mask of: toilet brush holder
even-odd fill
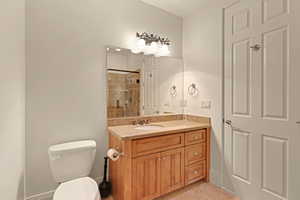
[[[112,186],[111,182],[107,181],[107,165],[108,157],[104,157],[105,162],[104,163],[104,173],[103,180],[99,185],[99,190],[102,198],[106,198],[107,197],[111,194]]]

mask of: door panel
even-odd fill
[[[251,200],[255,199],[264,200],[297,200],[300,196],[300,190],[295,187],[300,184],[300,173],[295,169],[300,168],[299,155],[294,152],[300,152],[300,108],[299,104],[300,100],[299,89],[300,84],[299,73],[300,57],[299,53],[300,45],[299,38],[300,28],[298,20],[300,16],[300,0],[254,0],[252,1],[240,1],[225,9],[224,52],[225,57],[224,62],[225,67],[224,72],[225,111],[224,116],[227,123],[224,128],[223,151],[224,155],[223,176],[223,186],[227,189],[240,196],[242,200]],[[249,11],[247,28],[234,28],[237,23],[245,25],[246,15],[236,14]],[[238,17],[244,19],[232,20]]]
[[[245,39],[247,40],[239,41],[233,44],[233,67],[232,76],[234,81],[232,82],[233,92],[232,91],[233,98],[232,96],[233,102],[233,114],[242,115],[250,115],[250,78],[251,58],[250,43],[251,43],[250,39]]]
[[[233,148],[232,146],[233,152],[233,164],[232,162],[233,168],[233,175],[242,180],[248,183],[250,182],[250,134],[245,132],[237,131],[239,130],[234,130],[233,133]]]
[[[168,151],[168,152],[161,153],[161,192],[164,193],[168,193],[184,186],[184,150],[185,149],[181,148],[180,149]]]
[[[287,13],[288,11],[288,0],[263,0],[263,10],[262,8],[263,14],[263,18],[264,22],[266,22],[273,19],[274,18],[278,17]]]
[[[288,68],[288,31],[286,27],[278,29],[272,30],[267,33],[263,33],[263,91],[263,117],[275,118],[282,119],[287,119],[287,84],[288,78],[287,74]]]
[[[233,34],[236,34],[240,32],[249,28],[250,24],[250,14],[249,9],[245,9],[235,13],[232,17],[233,22],[232,26]]]
[[[253,164],[252,153],[253,145],[257,139],[253,137],[251,125],[246,122],[253,120],[256,116],[255,108],[253,106],[254,101],[253,94],[257,87],[254,83],[256,83],[258,77],[253,76],[257,69],[254,60],[257,56],[251,48],[257,39],[254,38],[255,33],[253,27],[256,22],[255,18],[256,12],[253,5],[253,1],[248,1],[247,4],[238,3],[225,10],[225,30],[224,34],[225,44],[225,113],[225,119],[231,120],[233,124],[225,127],[225,131],[223,147],[224,159],[223,176],[222,181],[225,189],[232,192],[241,197],[245,195],[253,199],[254,191],[252,172]],[[244,12],[246,9],[248,13],[248,27],[242,31],[234,34],[231,31],[234,26],[234,22],[232,19],[237,13]]]
[[[263,157],[262,161],[263,171],[262,181],[263,189],[271,193],[273,193],[279,196],[286,197],[287,187],[287,140],[268,136],[263,136]]]
[[[161,171],[160,162],[160,154],[152,154],[154,155],[150,155],[138,158],[133,160],[133,176],[134,186],[138,187],[133,189],[133,190],[135,194],[135,200],[149,200],[159,196],[160,194],[160,169]]]

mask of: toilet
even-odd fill
[[[101,200],[101,199],[97,184],[94,180],[88,177],[92,168],[95,159],[96,149],[96,142],[91,140],[86,140],[84,141],[80,141],[61,144],[50,146],[48,150],[49,157],[50,161],[50,165],[54,179],[58,183],[60,183],[54,194],[53,200]]]

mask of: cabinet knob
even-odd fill
[[[196,170],[195,169],[194,174],[198,174],[198,171]]]
[[[194,156],[198,156],[200,154],[198,152],[194,152]]]
[[[194,140],[200,139],[198,137],[198,136],[194,136]]]

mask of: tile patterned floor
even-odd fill
[[[239,198],[235,197],[221,189],[209,183],[197,183],[185,188],[177,191],[165,196],[161,197],[155,200],[239,200]],[[107,200],[113,200],[113,198],[107,198],[109,199],[104,199]]]

